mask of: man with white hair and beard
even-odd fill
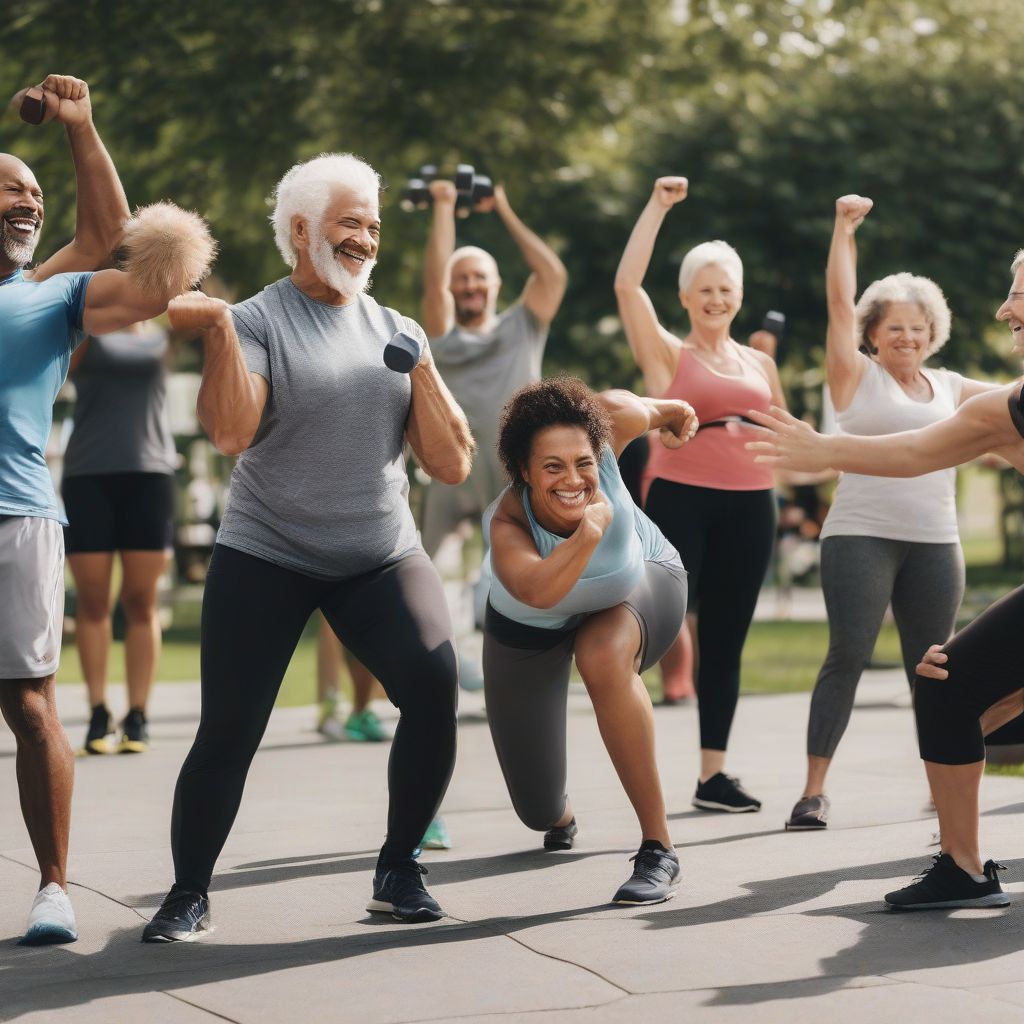
[[[58,119],[66,128],[76,172],[77,202],[75,239],[37,267],[29,270],[44,219],[43,193],[30,168],[16,157],[0,153],[0,610],[0,709],[17,742],[17,770],[22,810],[40,871],[40,888],[33,903],[22,945],[42,945],[75,941],[78,925],[65,887],[74,759],[57,713],[54,683],[59,659],[64,602],[62,517],[45,460],[54,400],[66,376],[73,351],[87,334],[108,333],[162,313],[169,299],[205,275],[215,248],[201,220],[166,203],[148,208],[132,219],[114,166],[93,125],[88,84],[72,76],[49,75],[39,88],[46,104],[45,120]],[[124,270],[93,270],[108,262],[115,246],[125,250]]]
[[[415,323],[364,294],[380,243],[379,177],[369,165],[349,154],[331,154],[294,166],[276,186],[273,220],[276,242],[292,273],[235,307],[197,293],[179,298],[168,310],[174,327],[203,330],[205,359],[197,413],[219,450],[239,455],[207,579],[202,612],[202,716],[196,739],[179,775],[171,818],[175,884],[143,934],[144,942],[188,941],[209,928],[208,885],[239,806],[247,772],[267,723],[287,665],[309,616],[319,608],[341,640],[379,679],[401,714],[390,755],[387,836],[379,856],[369,908],[408,922],[434,921],[445,915],[424,887],[413,852],[447,788],[455,757],[457,672],[449,618],[439,577],[422,549],[409,507],[403,448],[407,441],[430,476],[455,485],[469,474],[473,443],[465,418],[438,375],[422,330]],[[424,341],[423,357],[409,375],[393,372],[383,362],[384,347],[400,330]]]

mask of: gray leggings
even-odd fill
[[[860,676],[870,660],[887,605],[891,603],[900,639],[903,662],[909,683],[913,684],[916,665],[929,646],[944,643],[952,634],[965,583],[963,553],[959,544],[914,543],[867,536],[831,536],[822,541],[821,574],[830,632],[828,653],[817,678],[811,702],[806,749],[809,755],[832,758],[847,726]]]
[[[483,657],[487,716],[495,748],[515,811],[528,828],[541,831],[550,828],[564,813],[566,797],[566,704],[576,631],[581,623],[569,629],[553,630],[521,625],[499,614],[488,603],[485,622]],[[645,577],[624,603],[636,617],[641,631],[640,672],[658,662],[677,637],[685,614],[687,589],[685,572],[676,566],[647,561]]]

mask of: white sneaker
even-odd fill
[[[19,941],[19,945],[44,945],[74,942],[78,937],[74,912],[68,894],[56,883],[51,883],[37,893],[29,915],[25,934]]]
[[[327,739],[333,741],[341,741],[346,739],[344,728],[344,722],[339,718],[333,715],[324,719],[318,726],[318,732]]]

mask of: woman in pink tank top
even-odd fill
[[[785,406],[776,366],[769,356],[736,343],[729,332],[742,300],[743,270],[739,255],[724,241],[705,242],[690,251],[682,262],[679,278],[680,302],[689,315],[691,332],[682,340],[662,326],[642,285],[658,232],[668,210],[687,197],[687,178],[659,178],[626,246],[614,284],[626,335],[650,396],[686,399],[696,410],[702,428],[684,451],[668,453],[653,450],[644,477],[647,513],[677,549],[689,574],[690,605],[696,609],[696,634],[699,657],[697,684],[701,739],[701,765],[693,805],[701,809],[735,812],[760,810],[761,804],[724,771],[726,748],[739,694],[742,650],[774,544],[775,508],[772,471],[754,461],[744,447],[754,430],[741,416],[751,408],[766,410],[771,405]]]

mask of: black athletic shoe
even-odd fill
[[[423,885],[422,876],[428,873],[426,868],[412,859],[384,867],[378,866],[374,879],[372,897],[367,906],[367,910],[372,912],[389,913],[397,920],[406,923],[424,923],[438,920],[447,916]]]
[[[152,919],[144,928],[141,941],[147,943],[163,943],[177,941],[191,941],[212,930],[209,899],[200,893],[182,889],[174,885]]]
[[[742,812],[753,812],[761,810],[761,802],[745,791],[737,778],[719,772],[704,782],[699,781],[691,804],[698,809],[737,813]]]
[[[111,752],[111,748],[106,736],[114,732],[114,728],[111,714],[104,704],[99,704],[92,707],[90,722],[84,744],[79,753],[81,755],[106,754]]]
[[[149,739],[146,716],[142,709],[131,709],[122,723],[123,734],[119,747],[119,753],[141,753],[147,749]]]
[[[644,840],[637,854],[630,859],[635,863],[632,875],[615,893],[612,902],[618,904],[641,905],[660,903],[672,898],[675,894],[680,875],[680,866],[675,852],[667,850],[656,840]]]
[[[789,831],[822,830],[828,828],[828,817],[830,810],[830,802],[826,796],[820,794],[800,798],[794,807],[789,818],[785,824],[785,829]]]
[[[910,885],[885,895],[885,901],[893,910],[910,910],[1001,907],[1009,905],[1009,897],[1002,889],[996,872],[1005,868],[991,860],[986,862],[983,869],[985,881],[977,882],[967,872],[960,868],[949,854],[942,853],[933,856],[933,864]]]
[[[545,850],[568,850],[573,848],[574,840],[578,833],[578,827],[574,816],[566,826],[554,826],[544,834],[543,846]]]

